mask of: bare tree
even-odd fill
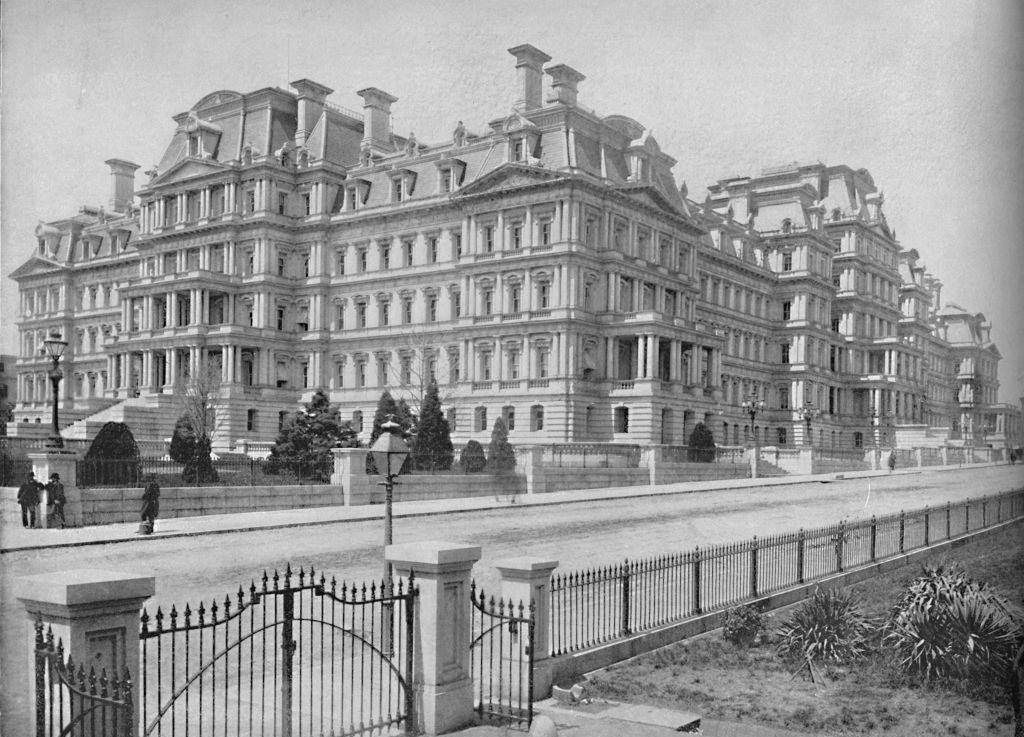
[[[403,400],[417,417],[421,416],[424,401],[431,378],[437,384],[440,403],[445,407],[458,393],[457,384],[453,379],[448,345],[443,341],[443,335],[414,331],[395,338],[397,361],[391,360],[388,367],[389,384],[387,388],[396,401]],[[460,373],[464,373],[465,367],[459,366]]]

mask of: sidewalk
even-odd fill
[[[381,519],[384,511],[383,505],[333,506],[236,514],[158,519],[155,533],[148,536],[138,535],[138,523],[123,523],[64,529],[25,529],[15,522],[7,522],[0,526],[0,554],[41,549],[155,540],[202,535],[332,524]],[[837,479],[837,473],[812,475],[688,482],[654,486],[649,485],[554,492],[545,494],[418,501],[394,503],[393,518],[418,517],[506,508],[510,506],[537,506],[579,503],[604,500],[822,482]],[[892,474],[915,474],[927,471],[953,471],[1001,464],[977,464],[969,467],[947,466],[899,469]],[[838,476],[848,479],[891,475],[888,470],[846,472]]]
[[[569,707],[550,699],[535,704],[535,713],[549,717],[554,723],[560,737],[667,737],[681,734],[679,726],[689,721],[695,715],[663,708],[598,701],[577,707]],[[699,734],[705,737],[808,737],[805,733],[746,723],[727,722],[701,718]],[[519,731],[503,726],[474,726],[452,733],[461,737],[508,737],[512,735],[526,735],[526,731]]]

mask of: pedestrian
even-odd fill
[[[48,493],[48,504],[52,506],[52,511],[49,512],[49,517],[48,526],[55,527],[59,518],[59,527],[63,530],[66,526],[66,520],[64,510],[66,502],[66,497],[63,484],[58,473],[52,473],[49,482],[45,487]]]
[[[1014,448],[1009,450],[1008,458],[1010,465],[1015,465],[1016,459],[1017,458],[1016,453]]]
[[[143,503],[141,513],[142,522],[138,531],[145,534],[153,534],[155,523],[159,510],[159,503],[160,489],[154,474],[150,474],[146,485],[144,491],[142,499]]]
[[[36,526],[37,507],[40,499],[40,492],[42,485],[35,479],[34,473],[29,472],[25,481],[19,488],[17,498],[21,508],[23,527],[28,528]]]
[[[888,457],[888,466],[890,473],[894,470],[896,466],[896,452],[894,448],[890,453]]]

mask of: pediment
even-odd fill
[[[463,187],[455,193],[453,197],[473,195],[511,190],[550,182],[563,178],[558,173],[537,167],[515,164],[506,164]]]
[[[206,176],[224,171],[227,167],[219,162],[212,160],[203,160],[191,158],[186,158],[178,162],[166,171],[160,174],[148,183],[149,187],[161,186],[173,182]]]
[[[10,274],[10,278],[17,280],[23,278],[61,271],[63,271],[65,267],[58,262],[38,256],[32,256],[30,259],[16,269]]]
[[[649,184],[635,185],[617,187],[618,191],[642,204],[662,210],[675,215],[683,214],[681,210],[672,203],[660,192],[653,186]]]

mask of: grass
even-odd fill
[[[591,692],[595,697],[646,703],[698,712],[707,719],[752,723],[824,735],[884,735],[888,737],[920,737],[926,735],[996,736],[1013,734],[1012,712],[1005,692],[971,683],[958,687],[921,687],[898,674],[886,652],[876,646],[881,633],[879,626],[871,656],[851,666],[822,666],[823,683],[814,683],[803,673],[793,674],[794,666],[776,655],[775,632],[793,610],[773,613],[766,622],[767,636],[749,650],[727,642],[718,631],[649,653],[591,674]],[[998,587],[1011,601],[1020,602],[1024,594],[1024,527],[1019,525],[1010,530],[929,558],[930,563],[954,559],[962,563],[970,576]],[[905,586],[920,573],[921,563],[916,563],[850,587],[864,613],[880,623]]]

